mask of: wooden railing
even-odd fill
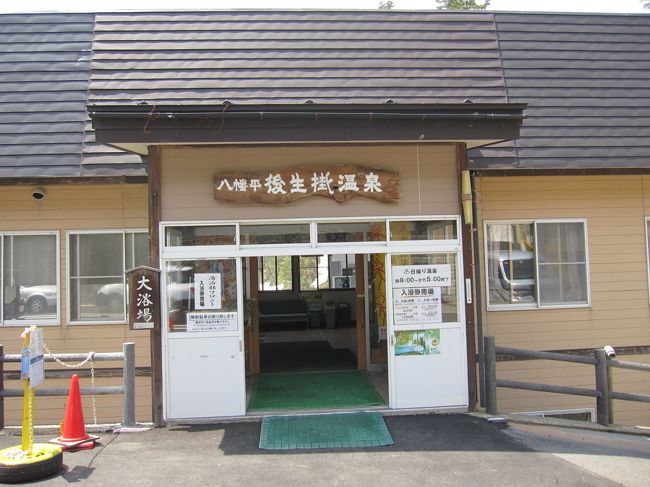
[[[95,387],[80,387],[80,395],[123,395],[123,425],[131,425],[135,423],[135,343],[128,342],[123,344],[123,351],[112,353],[92,353],[92,361],[123,361],[123,368],[122,373],[123,385],[119,386]],[[22,397],[24,393],[23,389],[4,389],[5,363],[21,363],[21,355],[17,354],[11,355],[4,355],[3,345],[0,345],[0,429],[5,428],[4,397]],[[64,362],[80,362],[88,359],[89,353],[84,354],[46,354],[44,358],[45,362],[54,362],[58,360]],[[68,396],[69,390],[65,388],[52,388],[36,387],[35,396]],[[73,373],[65,370],[45,370],[45,378],[58,378],[69,376]]]
[[[499,387],[585,396],[596,398],[597,422],[602,425],[608,425],[612,422],[611,407],[611,400],[615,399],[650,403],[650,395],[635,394],[622,392],[615,392],[611,390],[611,367],[616,367],[646,372],[650,372],[650,365],[640,363],[620,361],[607,354],[614,350],[609,347],[595,349],[593,357],[552,352],[537,351],[496,346],[494,337],[484,337],[485,384],[486,406],[486,412],[490,414],[497,414],[497,403],[496,388]],[[590,365],[595,366],[595,389],[591,389],[508,380],[500,380],[496,378],[496,354],[528,359],[551,360]]]

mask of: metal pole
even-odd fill
[[[478,216],[476,190],[476,175],[470,174],[471,190],[473,196],[472,203],[472,212],[474,225],[472,231],[472,238],[474,262],[474,269],[475,302],[476,310],[475,320],[477,332],[479,375],[479,394],[481,407],[485,407],[485,373],[483,324],[483,310],[482,306],[480,253],[478,227]]]
[[[133,425],[135,422],[135,344],[131,342],[123,344],[124,361],[123,368],[123,385],[124,389],[123,398],[123,425]]]
[[[486,411],[489,414],[497,414],[496,380],[496,361],[495,338],[491,336],[486,336],[484,340],[485,378]]]
[[[598,390],[599,394],[596,401],[597,411],[597,420],[598,424],[606,426],[609,425],[609,399],[608,378],[607,355],[604,349],[597,349],[593,351],[598,362],[595,368],[596,389]]]

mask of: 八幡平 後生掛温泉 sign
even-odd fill
[[[349,164],[328,166],[302,166],[282,169],[261,170],[254,173],[230,172],[214,174],[214,199],[221,201],[244,203],[261,203],[272,204],[287,203],[311,196],[320,196],[330,198],[340,203],[345,202],[357,196],[373,199],[382,202],[399,202],[400,194],[399,177],[397,173],[381,169]]]

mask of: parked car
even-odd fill
[[[515,302],[529,301],[533,299],[535,291],[534,284],[534,257],[531,251],[513,250],[511,251],[501,251],[493,252],[489,257],[489,269],[488,269],[492,292],[496,292],[508,301]]]
[[[20,286],[20,297],[25,313],[31,315],[36,315],[46,313],[49,309],[56,308],[57,302],[57,285],[37,285],[35,286]]]

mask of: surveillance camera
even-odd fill
[[[46,194],[45,190],[41,188],[37,188],[32,191],[32,198],[37,201],[39,201],[45,199],[46,195]]]
[[[604,346],[604,350],[608,358],[614,358],[616,357],[616,353],[613,347],[608,345],[606,346]]]

